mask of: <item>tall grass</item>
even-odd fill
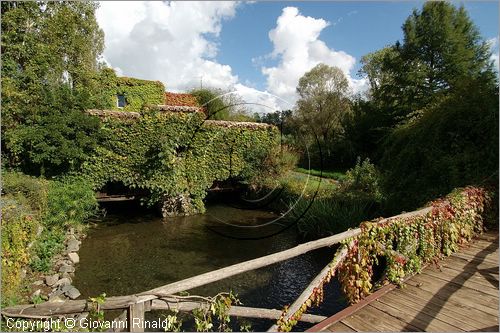
[[[297,226],[300,233],[309,238],[314,237],[323,237],[339,233],[351,228],[358,227],[361,222],[373,218],[377,210],[377,204],[370,200],[358,198],[342,198],[336,196],[328,198],[319,198],[311,202],[307,200],[302,200],[297,203],[294,208],[289,214],[289,218],[298,219]]]
[[[345,180],[346,176],[345,173],[337,171],[323,171],[312,169],[296,168],[295,171],[306,174],[310,174],[310,175],[319,177],[332,179],[336,180],[341,181]]]

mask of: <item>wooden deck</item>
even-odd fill
[[[499,332],[499,270],[498,231],[484,233],[458,252],[439,262],[440,267],[430,266],[424,269],[422,273],[414,276],[407,280],[404,287],[386,286],[363,301],[340,312],[309,329],[308,331],[453,331],[486,331]]]

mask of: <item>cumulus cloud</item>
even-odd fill
[[[104,52],[104,60],[114,68],[119,74],[164,82],[168,90],[183,90],[198,86],[201,79],[204,85],[221,88],[225,88],[238,82],[238,77],[233,74],[230,66],[218,63],[215,59],[218,49],[216,40],[221,30],[223,20],[234,17],[237,4],[233,2],[152,2],[125,1],[121,2],[102,2],[97,12],[97,19],[105,34],[106,48]]]
[[[274,47],[270,57],[279,59],[279,63],[272,67],[262,67],[262,72],[267,78],[267,87],[270,92],[288,100],[293,101],[297,100],[296,87],[301,76],[319,63],[323,63],[340,68],[348,78],[353,92],[360,92],[367,89],[366,79],[353,79],[350,74],[354,67],[356,59],[352,56],[343,51],[338,51],[328,47],[325,42],[319,39],[321,32],[331,24],[325,20],[301,15],[298,9],[294,7],[285,7],[277,21],[276,27],[269,32],[269,37]]]

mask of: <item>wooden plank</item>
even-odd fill
[[[392,315],[394,311],[399,311],[401,317],[408,323],[418,328],[423,331],[464,331],[460,327],[444,322],[435,315],[430,315],[424,312],[420,312],[413,307],[414,303],[408,303],[388,294],[377,301],[380,303],[386,304],[394,309]]]
[[[132,332],[144,332],[144,304],[145,303],[142,302],[131,305],[128,312],[128,323],[129,331]]]
[[[444,268],[442,268],[442,271],[432,270],[424,270],[421,274],[436,278],[448,283],[452,283],[457,285],[466,287],[488,294],[492,296],[498,296],[498,280],[495,287],[492,283],[487,280],[479,273],[475,274],[460,273],[455,271],[450,272]]]
[[[240,306],[231,306],[228,312],[229,316],[270,319],[276,320],[282,315],[282,310],[274,309],[256,308]],[[151,306],[151,310],[177,310],[183,312],[188,312],[206,305],[206,303],[187,301],[180,301],[180,302],[160,300],[153,300]],[[301,321],[311,323],[318,323],[326,319],[326,317],[317,315],[308,314],[304,314],[300,320]]]
[[[457,302],[451,299],[445,301],[434,297],[434,294],[410,284],[405,284],[404,288],[399,289],[399,294],[412,298],[417,299],[422,302],[426,302],[430,306],[435,306],[437,309],[441,308],[442,313],[449,313],[449,315],[454,317],[459,316],[471,324],[476,325],[479,327],[484,327],[492,324],[498,322],[498,317],[486,313],[478,310],[477,309],[462,302]],[[447,307],[442,307],[444,303]]]
[[[451,256],[440,262],[441,266],[444,266],[450,269],[461,271],[467,266],[472,265],[478,270],[492,270],[492,273],[496,273],[498,276],[499,267],[498,263],[496,264],[486,263],[479,261],[468,260],[466,259],[455,256]]]
[[[491,242],[497,242],[498,244],[499,238],[499,231],[497,230],[493,231],[491,231],[483,233],[474,237],[474,239],[486,241]]]
[[[308,329],[307,332],[315,332],[323,330],[327,327],[339,322],[369,304],[373,301],[381,297],[397,287],[393,284],[389,284],[384,286],[370,295],[363,299],[357,303],[353,304],[330,317],[316,325]]]
[[[464,330],[469,331],[479,329],[484,326],[480,325],[473,325],[466,320],[463,320],[463,317],[455,313],[443,310],[448,306],[445,302],[440,306],[425,300],[415,297],[416,295],[409,296],[397,290],[383,297],[383,299],[388,302],[393,302],[391,304],[404,306],[415,311],[415,316],[419,317],[421,314],[425,314],[443,322]]]
[[[498,260],[493,259],[489,258],[482,258],[472,255],[466,253],[458,252],[453,255],[459,258],[476,262],[481,263],[492,265],[498,265]]]
[[[383,332],[392,331],[404,331],[407,324],[402,320],[372,306],[372,304],[379,302],[375,301],[368,306],[341,321],[343,323],[348,325],[359,331],[379,331]]]
[[[326,265],[304,290],[298,298],[292,304],[289,308],[286,316],[285,321],[289,320],[293,316],[298,312],[303,305],[311,296],[315,288],[319,287],[322,282],[331,271],[335,272],[337,268],[343,261],[347,255],[349,248],[355,243],[351,241],[348,245],[345,245],[338,249],[336,253],[332,262]],[[277,324],[275,323],[267,330],[273,332],[278,330]]]
[[[466,302],[464,303],[474,305],[475,308],[484,312],[494,315],[498,315],[498,299],[486,294],[464,287],[463,289],[459,289],[438,283],[433,279],[420,275],[419,275],[407,281],[407,283],[428,291],[435,295],[433,296],[445,301],[451,299],[460,302]]]
[[[356,332],[356,330],[349,326],[341,322],[338,322],[326,328],[326,330],[333,332],[339,331],[344,332]]]

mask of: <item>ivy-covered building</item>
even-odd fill
[[[164,84],[159,81],[155,81],[126,77],[118,77],[115,73],[113,69],[106,68],[99,72],[94,81],[93,96],[95,107],[102,110],[129,111],[139,111],[148,106],[156,106],[173,111],[200,111],[199,105],[195,97],[189,94],[166,92]]]

